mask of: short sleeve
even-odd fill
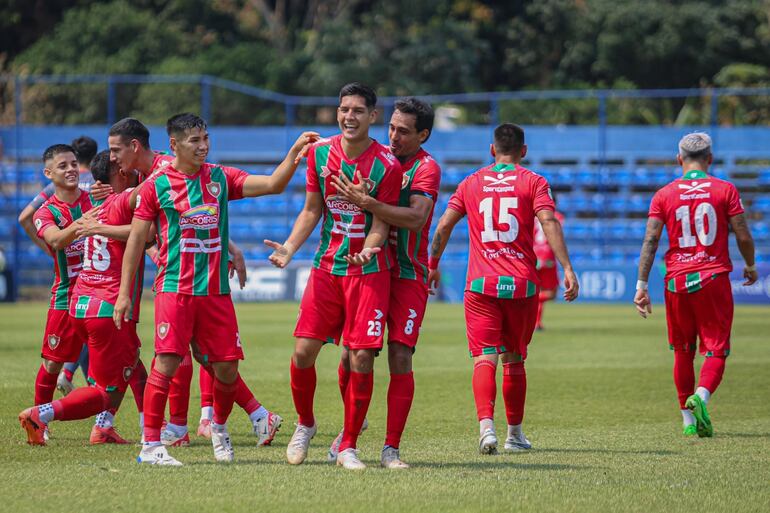
[[[733,184],[729,184],[727,192],[727,213],[728,217],[732,217],[744,213],[744,209],[738,192],[736,188]]]
[[[316,146],[313,146],[308,153],[307,160],[306,183],[306,192],[320,192],[321,190],[318,178],[318,174],[316,168]]]
[[[539,175],[535,175],[533,200],[533,210],[535,214],[542,210],[555,210],[555,206],[549,185],[546,179]]]
[[[461,182],[458,186],[456,190],[452,195],[449,200],[447,207],[452,209],[456,211],[464,216],[467,213],[466,208],[466,194],[467,184],[470,177],[468,177]]]
[[[235,200],[243,198],[243,186],[246,179],[249,175],[249,173],[239,168],[222,166],[222,168],[226,178],[228,190],[228,200]]]
[[[43,233],[51,226],[57,226],[53,215],[48,208],[39,208],[33,216],[33,221],[38,237],[42,239],[43,237]]]
[[[396,161],[388,165],[385,175],[382,180],[377,189],[376,198],[380,202],[392,205],[398,205],[403,175],[400,164]]]
[[[130,188],[118,194],[114,201],[110,205],[107,214],[107,220],[109,224],[117,226],[125,224],[130,224],[132,211],[130,207],[130,198],[133,188]]]
[[[654,217],[659,219],[665,222],[666,218],[665,217],[663,201],[663,195],[660,190],[652,198],[648,214],[648,217]]]
[[[434,202],[437,200],[441,174],[438,164],[432,159],[426,158],[423,163],[419,166],[410,188],[410,193],[421,193],[432,198]]]
[[[141,187],[136,199],[136,207],[134,211],[134,217],[147,221],[154,221],[158,216],[160,209],[159,201],[158,200],[154,180],[147,180]]]

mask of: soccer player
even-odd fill
[[[399,448],[401,439],[414,396],[414,378],[412,370],[412,359],[425,311],[428,295],[428,235],[440,184],[441,170],[435,160],[421,147],[429,138],[433,126],[434,114],[430,105],[416,98],[409,97],[397,100],[389,125],[390,149],[402,165],[403,176],[398,207],[379,201],[368,194],[359,177],[356,185],[343,174],[334,177],[334,185],[343,197],[391,225],[390,241],[396,251],[396,264],[392,267],[387,325],[388,329],[388,357],[390,380],[387,396],[387,431],[380,464],[385,468],[402,469],[409,466],[400,459]],[[343,348],[339,371],[340,390],[344,401],[350,374],[348,349]],[[336,460],[343,432],[339,433],[329,450],[329,460]]]
[[[526,394],[526,374],[524,366],[528,346],[535,326],[538,304],[538,282],[533,245],[534,220],[536,215],[548,241],[564,270],[565,299],[572,302],[578,295],[578,281],[572,269],[560,224],[554,215],[554,206],[547,181],[542,177],[521,166],[520,162],[527,152],[523,128],[506,122],[495,129],[491,153],[495,160],[495,164],[479,169],[459,184],[438,224],[431,247],[429,286],[438,286],[440,279],[438,264],[455,224],[467,215],[470,243],[464,302],[469,351],[474,363],[472,386],[480,428],[479,451],[483,454],[496,454],[498,444],[493,421],[496,392],[496,370],[499,357],[503,365],[503,392],[508,428],[504,448],[509,451],[529,450],[532,445],[521,430]]]
[[[88,193],[78,188],[79,177],[78,164],[73,148],[69,145],[57,144],[47,148],[44,153],[45,175],[54,185],[54,192],[33,215],[33,223],[37,230],[36,237],[43,239],[48,246],[48,252],[54,256],[54,279],[41,353],[43,360],[35,381],[35,405],[49,404],[53,398],[58,374],[65,362],[76,361],[80,353],[84,340],[75,333],[68,314],[69,300],[82,265],[83,241],[78,238],[77,233],[83,222],[82,216],[92,217],[96,212],[89,212],[93,206],[92,199]],[[43,431],[38,440],[43,441]]]
[[[214,416],[211,428],[211,438],[216,461],[233,461],[233,450],[226,424],[237,392],[238,362],[243,356],[233,304],[229,292],[227,259],[222,258],[222,248],[228,244],[228,201],[238,199],[282,192],[290,180],[307,145],[318,137],[316,133],[306,132],[299,137],[283,161],[270,176],[251,175],[239,169],[205,163],[210,146],[206,122],[198,116],[186,113],[173,116],[166,125],[175,159],[161,171],[153,174],[138,189],[137,204],[123,262],[120,289],[113,317],[118,328],[130,318],[130,285],[135,275],[146,235],[153,223],[157,223],[159,244],[158,253],[159,266],[155,281],[155,363],[145,389],[145,405],[144,443],[138,459],[143,464],[182,465],[169,455],[159,438],[170,382],[191,344],[212,365],[215,376],[214,393]]]
[[[316,380],[315,361],[325,341],[339,344],[340,334],[350,353],[350,375],[344,402],[344,431],[336,464],[348,469],[365,469],[357,454],[356,442],[366,415],[373,391],[373,367],[375,352],[381,349],[388,308],[392,256],[386,247],[389,227],[387,223],[340,196],[333,182],[333,177],[344,173],[350,179],[363,180],[371,196],[386,204],[397,205],[402,178],[401,168],[395,156],[385,147],[369,137],[369,127],[377,119],[376,94],[370,87],[357,83],[349,83],[340,90],[337,119],[341,134],[318,142],[309,150],[305,204],[287,240],[282,244],[265,239],[265,244],[274,250],[269,259],[277,268],[285,267],[313,230],[322,216],[321,240],[301,303],[295,332],[296,341],[290,367],[292,396],[299,417],[296,429],[287,448],[287,459],[290,464],[300,464],[306,459],[310,441],[317,431],[313,408]]]
[[[747,224],[738,192],[732,183],[707,175],[713,160],[711,139],[705,132],[685,135],[679,142],[677,159],[684,175],[660,189],[652,199],[638,269],[638,279],[634,301],[639,314],[646,318],[652,311],[648,290],[648,279],[664,224],[668,235],[669,248],[665,255],[665,302],[669,344],[674,353],[673,375],[683,419],[685,436],[712,437],[713,428],[707,409],[708,402],[722,380],[726,359],[730,352],[730,336],[733,318],[733,298],[729,274],[732,269],[728,246],[729,228],[734,232],[739,250],[745,262],[744,275],[746,287],[758,279],[755,263],[754,242]],[[697,389],[695,389],[694,358],[698,337],[700,341],[700,353],[705,356]]]
[[[83,217],[76,234],[84,237],[82,269],[72,292],[69,307],[70,323],[78,338],[87,339],[90,350],[89,382],[95,386],[76,389],[60,400],[27,409],[19,415],[22,426],[26,429],[29,444],[45,444],[43,433],[52,420],[73,420],[87,418],[101,412],[89,438],[92,444],[109,443],[127,443],[114,430],[112,422],[138,362],[139,341],[136,331],[139,309],[138,302],[141,295],[141,284],[132,284],[132,298],[131,319],[122,331],[117,330],[112,320],[112,315],[120,278],[121,261],[133,211],[130,201],[130,187],[136,186],[137,178],[135,171],[126,172],[110,165],[109,152],[105,151],[94,159],[93,176],[104,183],[109,183],[118,194],[109,195],[98,210],[98,219]]]
[[[536,321],[536,330],[543,330],[542,317],[545,303],[555,299],[559,284],[555,255],[548,242],[539,220],[535,218],[534,250],[537,260],[536,268],[540,282],[540,291],[538,297],[538,309]],[[564,223],[564,215],[557,211],[554,211],[554,215],[561,225]],[[555,205],[555,198],[553,194],[552,195]]]

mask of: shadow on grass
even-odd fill
[[[770,438],[770,433],[746,433],[728,432],[724,432],[720,431],[715,433],[715,436],[722,437],[748,438]]]
[[[572,448],[540,448],[536,449],[533,449],[533,453],[547,452],[560,453],[584,453],[589,454],[593,453],[598,454],[626,454],[649,455],[661,455],[659,456],[678,454],[678,451],[662,450],[627,450],[591,448],[582,449]]]

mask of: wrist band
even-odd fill
[[[436,270],[438,267],[439,262],[439,258],[430,257],[429,256],[428,265],[429,270]]]
[[[745,266],[744,270],[750,272],[754,272],[757,270],[756,265],[757,264],[754,264],[750,266]]]
[[[636,290],[648,290],[648,281],[638,280],[636,284]]]

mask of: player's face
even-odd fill
[[[416,128],[416,116],[412,114],[405,114],[396,109],[392,115],[389,126],[389,132],[390,150],[397,158],[405,160],[416,154],[428,135],[428,129],[418,132]]]
[[[369,109],[364,98],[356,95],[350,95],[342,98],[337,111],[337,119],[340,130],[344,138],[350,142],[358,142],[368,138],[369,126],[375,121],[377,113],[375,109]]]
[[[79,180],[79,168],[77,160],[73,152],[64,152],[56,155],[45,162],[45,168],[44,172],[46,177],[51,180],[55,187],[67,190],[74,190],[78,188]]]
[[[117,135],[108,137],[108,143],[111,161],[116,163],[121,169],[127,169],[125,170],[135,169],[139,146],[138,140],[131,140],[126,143],[124,143],[122,136]]]
[[[172,137],[171,142],[172,149],[180,161],[199,167],[205,162],[209,151],[210,145],[209,135],[207,130],[199,128],[193,128],[185,131],[185,135],[178,138]]]

